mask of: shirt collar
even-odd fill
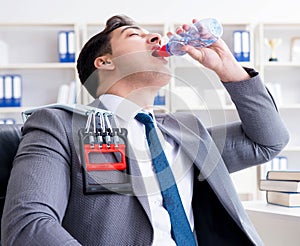
[[[151,113],[153,117],[154,121],[155,121],[154,113],[153,110],[146,110],[141,107],[133,102],[125,98],[116,95],[110,94],[104,94],[99,97],[99,99],[103,105],[116,116],[126,121],[132,120],[136,115],[137,113],[142,112],[147,113]]]

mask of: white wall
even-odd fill
[[[297,6],[297,0],[286,0],[282,1],[274,0],[209,0],[204,1],[198,0],[174,0],[170,1],[158,0],[143,1],[143,0],[65,0],[0,0],[0,22],[75,22],[79,23],[83,22],[103,22],[112,15],[122,13],[132,17],[138,22],[160,22],[182,22],[189,23],[192,18],[215,17],[224,22],[259,22],[263,21],[284,22],[300,22],[299,8]]]

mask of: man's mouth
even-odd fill
[[[152,56],[157,57],[161,57],[159,54],[160,46],[157,45],[153,47],[152,50]]]
[[[164,45],[161,47],[157,45],[157,47],[156,45],[153,49],[153,51],[152,55],[156,57],[168,57],[172,55],[168,52],[167,53],[166,45]]]

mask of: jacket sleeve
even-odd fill
[[[5,245],[80,245],[62,226],[62,222],[67,205],[70,189],[70,141],[67,136],[65,123],[57,116],[57,112],[48,109],[44,109],[35,112],[28,119],[23,128],[23,136],[14,162],[8,186],[6,199],[1,228],[2,232],[2,244]]]
[[[252,77],[248,80],[237,82],[229,82],[223,83],[237,109],[241,122],[236,122],[213,127],[208,129],[222,156],[229,172],[237,171],[254,165],[261,164],[270,160],[280,153],[289,141],[289,133],[282,120],[272,97],[264,85],[258,73],[250,69],[245,69]]]

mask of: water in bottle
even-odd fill
[[[161,49],[154,52],[153,53],[154,56],[169,57],[167,56],[175,55],[180,56],[185,54],[186,52],[181,50],[184,45],[190,45],[196,47],[205,47],[209,46],[218,40],[222,36],[223,32],[223,28],[220,22],[213,18],[206,18],[208,19],[203,19],[193,24],[187,32],[184,32],[178,35],[173,35],[167,44],[162,46]]]

